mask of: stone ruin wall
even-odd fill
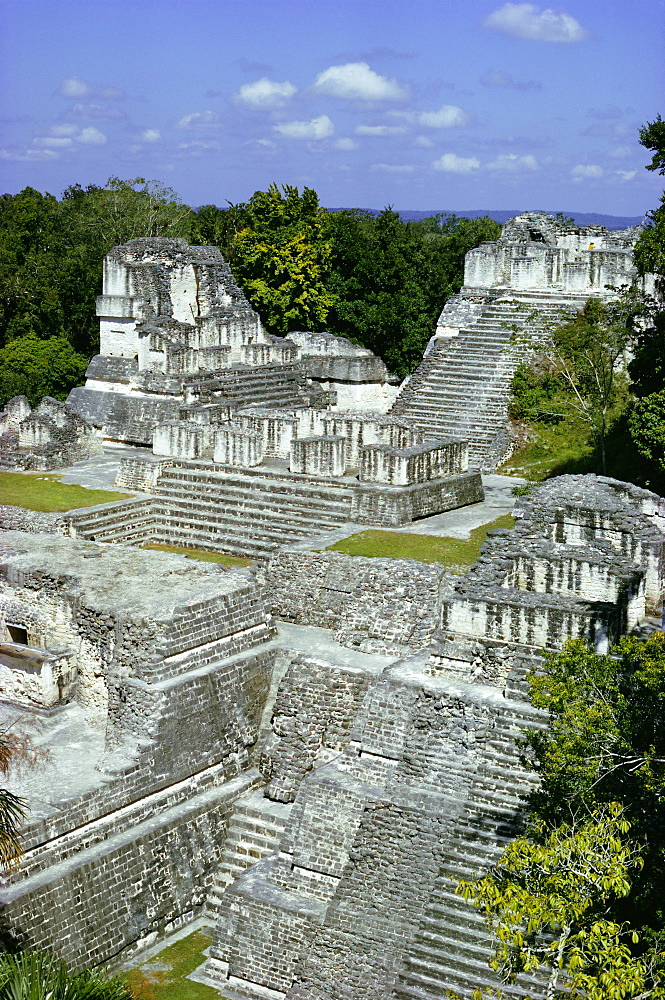
[[[77,669],[77,687],[64,692],[59,719],[81,710],[99,747],[97,770],[77,792],[52,780],[51,802],[30,818],[25,865],[0,890],[5,939],[53,947],[75,964],[110,960],[201,914],[227,847],[232,816],[250,789],[263,786],[264,802],[283,803],[290,813],[278,849],[234,881],[221,898],[214,941],[205,974],[209,983],[258,999],[266,987],[293,1000],[386,999],[423,994],[400,992],[417,984],[429,912],[455,875],[455,858],[474,850],[474,823],[486,830],[477,865],[490,864],[501,844],[500,829],[519,829],[520,799],[532,779],[499,756],[522,727],[543,724],[523,700],[524,672],[544,641],[554,649],[570,634],[589,636],[599,648],[662,604],[664,501],[628,485],[593,477],[564,477],[517,501],[518,529],[490,534],[478,563],[466,576],[452,577],[439,566],[284,549],[263,570],[263,586],[274,615],[288,622],[333,628],[344,647],[396,657],[391,666],[298,654],[273,636],[252,577],[184,563],[182,559],[46,536],[12,533],[5,536],[2,620],[26,628],[29,644],[67,652]],[[445,950],[428,956],[449,988],[459,985],[461,973]],[[164,571],[150,598],[133,590],[155,558]],[[492,620],[472,610],[493,604],[505,612]],[[125,579],[124,606],[110,581]],[[14,699],[35,705],[28,686]],[[531,613],[550,607],[546,626]],[[35,915],[57,914],[48,924]]]
[[[0,925],[5,941],[58,950],[63,957],[77,965],[102,962],[196,916],[221,856],[234,799],[257,779],[249,769],[250,749],[256,741],[275,656],[261,593],[247,574],[197,566],[179,557],[78,543],[59,537],[9,532],[3,538],[1,625],[6,641],[0,643],[0,682],[5,693],[11,687],[19,716],[28,709],[47,709],[82,742],[80,774],[59,770],[62,745],[56,738],[52,761],[44,763],[34,777],[20,775],[17,788],[29,787],[36,799],[23,837],[27,854],[19,872],[4,879]],[[60,691],[60,703],[44,706],[36,695],[29,649],[13,644],[4,622],[25,628],[29,646],[65,650],[76,669],[76,684]],[[37,717],[38,730],[49,734],[49,712]],[[153,595],[143,593],[149,577]]]
[[[0,466],[23,471],[46,471],[64,467],[101,453],[101,444],[99,436],[92,425],[82,418],[67,404],[45,396],[34,410],[25,396],[17,396],[8,401],[0,413]]]
[[[106,438],[137,444],[151,444],[153,426],[178,419],[181,407],[216,397],[238,409],[248,400],[275,405],[323,405],[386,410],[398,391],[383,362],[370,351],[327,333],[295,332],[281,339],[265,332],[217,247],[191,247],[182,239],[136,239],[115,248],[105,257],[103,291],[96,304],[100,323],[100,354],[92,359],[86,374],[86,386],[73,389],[68,400],[81,415],[103,430]]]

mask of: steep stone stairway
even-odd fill
[[[407,418],[429,438],[450,437],[469,440],[469,466],[490,472],[503,457],[497,437],[505,426],[511,381],[517,366],[532,350],[525,344],[510,342],[513,335],[533,337],[536,342],[546,329],[559,324],[566,313],[579,309],[586,301],[585,297],[566,296],[556,292],[523,292],[511,291],[489,303],[477,320],[456,337],[437,342],[416,370],[392,407],[392,415]]]
[[[441,871],[431,891],[417,930],[403,958],[402,969],[393,993],[393,1000],[437,1000],[448,997],[452,989],[468,1000],[474,987],[499,986],[500,981],[487,964],[492,948],[488,930],[479,912],[454,892],[459,879],[478,879],[497,862],[505,846],[521,832],[526,796],[536,785],[535,775],[521,767],[515,741],[523,729],[539,729],[545,725],[542,715],[525,703],[507,701],[507,711],[499,720],[491,738],[486,741],[484,756],[443,860]],[[502,986],[506,1000],[522,998],[527,990],[535,1000],[545,995],[542,981],[521,975],[518,988]]]
[[[237,407],[247,406],[252,404],[280,408],[302,407],[309,405],[308,395],[304,387],[305,377],[295,364],[271,364],[257,367],[238,365],[207,379],[190,379],[185,382],[187,390],[195,394],[212,398],[219,402]]]
[[[229,825],[221,864],[214,878],[204,909],[204,915],[212,921],[217,919],[221,899],[224,892],[236,877],[252,865],[277,849],[288,820],[293,805],[270,801],[264,796],[262,790],[248,792],[237,800]]]
[[[266,559],[280,546],[342,526],[349,521],[354,488],[352,484],[337,480],[322,480],[317,483],[281,468],[240,469],[236,467],[194,462],[178,462],[167,468],[159,479],[151,496],[140,500],[124,501],[69,513],[63,520],[72,524],[77,535],[98,541],[137,544],[155,542],[216,551],[249,558]]]

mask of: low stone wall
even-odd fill
[[[83,842],[78,853],[3,890],[0,914],[0,939],[5,947],[23,947],[52,950],[76,967],[113,961],[122,951],[124,961],[130,951],[199,916],[222,853],[229,819],[236,797],[250,785],[247,778],[240,779],[195,792],[173,806],[155,801],[152,810],[146,802],[143,819],[133,822],[136,807],[115,814],[112,828],[107,830],[103,820],[82,832]]]
[[[12,505],[0,505],[0,531],[20,530],[21,531],[54,534],[58,533],[62,514],[58,513],[32,511]]]
[[[389,526],[397,526],[409,523],[413,520],[482,501],[484,496],[480,472],[467,472],[459,475],[405,487],[393,486],[386,484],[359,483],[354,493],[350,520],[359,523]]]
[[[366,652],[393,652],[398,654],[427,645],[438,625],[439,594],[446,574],[443,567],[414,561],[356,557],[334,552],[313,553],[296,550],[284,550],[271,560],[266,569],[267,596],[274,616],[282,620],[304,625],[316,625],[334,629],[337,639],[345,645]]]
[[[292,439],[290,447],[290,457],[289,468],[291,472],[314,476],[331,477],[338,477],[344,475],[346,464],[346,438],[332,435],[300,438]]]
[[[360,471],[359,478],[361,482],[382,483],[398,486],[404,486],[427,482],[447,476],[463,474],[468,468],[468,446],[466,442],[458,441],[426,442],[415,446],[397,447],[387,444],[372,444],[362,447],[360,451]]]

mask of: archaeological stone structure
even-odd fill
[[[232,570],[124,545],[110,545],[56,533],[5,532],[0,565],[0,678],[3,722],[20,718],[51,755],[35,769],[7,779],[30,800],[23,863],[0,885],[0,927],[5,943],[50,947],[74,964],[117,963],[171,930],[202,918],[214,936],[207,961],[194,975],[232,1000],[429,1000],[494,982],[487,961],[491,942],[480,916],[454,892],[457,879],[482,874],[520,828],[535,775],[524,769],[515,740],[521,731],[546,724],[526,698],[525,670],[539,664],[541,651],[581,635],[603,652],[624,632],[659,626],[665,582],[665,501],[643,489],[602,477],[570,476],[549,481],[515,503],[516,528],[491,532],[474,567],[461,577],[435,565],[351,557],[298,544],[284,547],[252,569]],[[517,984],[535,998],[545,995],[538,979]]]
[[[18,396],[11,399],[0,413],[0,468],[30,471],[45,471],[60,468],[91,457],[101,452],[101,442],[98,434],[92,426],[69,406],[50,397],[44,397],[34,410],[25,396]]]
[[[101,352],[65,406],[47,399],[34,411],[19,397],[0,416],[2,454],[44,451],[66,465],[103,436],[118,468],[116,485],[131,497],[54,516],[1,507],[0,568],[0,725],[13,725],[46,754],[2,780],[29,801],[21,866],[0,876],[0,944],[50,949],[76,966],[120,966],[177,930],[206,927],[212,939],[205,963],[191,975],[230,1000],[439,1000],[453,990],[469,1000],[474,987],[499,985],[488,963],[492,942],[479,914],[455,892],[459,879],[483,875],[522,828],[537,776],[525,766],[516,739],[548,722],[528,701],[526,672],[541,665],[543,652],[579,636],[603,653],[623,634],[661,628],[665,578],[665,499],[606,477],[568,476],[548,481],[515,501],[513,529],[492,530],[468,573],[417,561],[352,557],[327,548],[331,540],[371,526],[412,531],[414,521],[484,500],[480,469],[494,468],[510,446],[505,427],[507,388],[518,357],[509,344],[509,327],[540,324],[632,277],[630,250],[636,234],[573,227],[531,212],[508,222],[499,241],[469,252],[463,291],[446,305],[424,361],[397,396],[380,359],[336,337],[308,332],[267,336],[217,250],[174,240],[133,240],[109,254],[99,302]],[[248,566],[232,569],[142,547],[153,542],[245,556]],[[524,976],[505,996],[545,997],[541,980]]]
[[[518,363],[529,355],[529,339],[536,346],[544,331],[562,322],[562,317],[580,309],[589,297],[604,299],[616,295],[616,290],[637,280],[631,252],[640,232],[639,226],[625,231],[609,231],[599,226],[579,227],[536,211],[518,216],[504,224],[501,237],[469,251],[465,259],[464,287],[446,302],[422,363],[404,384],[390,412],[412,421],[419,430],[431,436],[457,436],[469,440],[469,465],[487,471],[494,469],[514,450],[506,418],[511,381]]]
[[[151,446],[154,425],[179,419],[183,408],[214,403],[232,410],[253,403],[274,407],[338,404],[343,408],[386,409],[396,392],[383,362],[368,350],[326,333],[295,332],[282,339],[266,333],[217,248],[189,246],[183,239],[154,238],[133,240],[112,250],[104,260],[103,292],[96,302],[100,321],[100,354],[89,363],[85,386],[73,389],[68,401],[85,419],[102,430],[106,439]]]

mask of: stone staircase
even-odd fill
[[[248,792],[237,800],[229,825],[221,864],[214,878],[204,909],[204,916],[214,922],[217,918],[223,893],[236,877],[252,865],[276,850],[287,823],[293,804],[273,802],[264,796],[262,790]]]
[[[564,296],[560,293],[513,291],[491,301],[472,325],[460,330],[459,336],[436,342],[395,401],[391,414],[409,419],[429,439],[448,437],[469,440],[469,466],[490,472],[503,458],[507,442],[502,444],[512,379],[517,365],[532,352],[526,344],[510,342],[513,334],[538,339],[546,329],[561,323],[564,314],[582,307],[586,297]]]
[[[295,364],[270,364],[260,367],[236,365],[225,371],[209,378],[191,379],[186,380],[185,387],[188,392],[212,399],[218,402],[238,408],[254,404],[277,408],[298,408],[309,405],[308,393],[305,388],[305,375]]]
[[[79,536],[99,541],[135,544],[154,542],[208,550],[260,560],[267,559],[279,547],[340,527],[349,521],[354,490],[353,484],[333,480],[313,482],[307,478],[280,468],[239,469],[232,466],[216,465],[213,470],[207,462],[178,462],[167,468],[159,478],[151,497],[133,501],[124,501],[68,513],[64,518]]]
[[[240,470],[232,466],[216,466],[214,471],[194,463],[169,467],[157,482],[154,501],[158,512],[154,539],[191,547],[207,548],[254,558],[266,558],[279,547],[341,526],[350,519],[353,486],[335,481],[314,483],[287,470],[261,468]]]
[[[508,714],[501,717],[491,739],[486,741],[484,756],[464,809],[457,823],[417,929],[403,958],[402,967],[393,994],[393,1000],[436,1000],[449,997],[449,990],[456,990],[465,1000],[469,1000],[475,987],[502,986],[506,1000],[517,1000],[527,993],[535,1000],[545,995],[542,980],[520,975],[518,987],[503,986],[487,962],[492,950],[489,932],[479,912],[454,892],[459,879],[477,879],[497,862],[505,846],[520,833],[526,795],[536,786],[535,774],[520,766],[515,740],[524,728],[539,729],[545,725],[542,715],[523,703],[507,701]]]

